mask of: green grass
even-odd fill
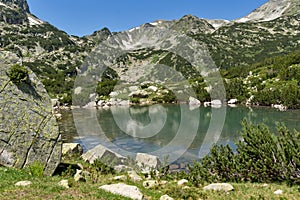
[[[99,186],[106,184],[116,183],[118,182],[112,180],[113,175],[104,175],[98,178],[96,183],[90,180],[86,182],[73,183],[69,189],[66,189],[58,185],[59,181],[66,178],[61,176],[45,177],[36,177],[31,175],[25,170],[20,170],[4,168],[0,167],[0,199],[6,200],[17,199],[127,199],[127,198],[111,194],[99,189]],[[150,189],[147,189],[142,186],[142,182],[135,183],[128,180],[124,183],[135,185],[140,188],[146,199],[159,199],[162,195],[167,194],[175,199],[188,199],[189,195],[193,197],[192,199],[198,198],[203,199],[234,199],[281,199],[296,200],[300,199],[300,186],[296,186],[290,187],[284,184],[279,184],[273,183],[266,186],[262,184],[246,183],[237,184],[233,183],[235,190],[228,193],[207,191],[201,190],[202,186],[194,187],[191,184],[189,189],[183,189],[178,186],[177,185],[175,180],[171,180],[165,185],[158,186]],[[32,185],[25,187],[18,187],[14,185],[17,181],[27,180],[32,181]],[[274,192],[279,189],[283,190],[283,195],[275,195]]]

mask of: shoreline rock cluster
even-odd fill
[[[101,145],[99,145],[88,151],[82,154],[82,147],[77,143],[65,143],[63,146],[63,152],[64,156],[72,155],[76,155],[81,157],[85,161],[93,165],[96,159],[107,163],[108,165],[114,163],[114,169],[118,172],[124,174],[125,171],[128,175],[121,175],[113,177],[113,180],[118,182],[118,183],[103,185],[98,188],[101,190],[133,199],[141,200],[145,198],[139,187],[134,185],[130,185],[125,183],[128,179],[135,183],[141,183],[143,187],[147,189],[151,189],[169,184],[169,181],[162,180],[158,180],[154,177],[151,176],[151,171],[158,175],[158,168],[162,166],[162,164],[157,156],[155,156],[143,153],[137,153],[135,160],[135,166],[128,166],[128,162],[127,158],[122,156],[117,153],[112,151]],[[234,190],[234,188],[231,184],[225,183],[214,183],[203,187],[203,190],[209,190],[226,192],[226,193]],[[85,171],[82,167],[79,171],[77,168],[74,178],[75,182],[85,181],[88,176],[90,176],[89,172]],[[176,184],[179,189],[189,189],[189,181],[185,179],[175,180]],[[70,187],[67,180],[63,180],[58,183],[59,185],[68,189]],[[160,198],[160,200],[170,200],[175,199],[164,193]],[[144,176],[140,176],[135,170],[139,170],[140,173],[144,174]]]

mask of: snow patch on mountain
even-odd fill
[[[229,20],[217,19],[212,19],[214,20],[210,19],[205,19],[208,23],[212,25],[215,29],[217,29],[229,23],[231,22]]]
[[[45,23],[43,21],[36,18],[29,14],[27,14],[28,20],[29,20],[29,24],[32,26],[33,25],[39,25]]]

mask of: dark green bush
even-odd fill
[[[16,64],[12,66],[11,67],[7,73],[8,76],[12,82],[18,85],[22,83],[28,83],[29,79],[29,72],[26,68],[25,66],[22,66],[18,64]]]
[[[187,177],[190,181],[196,185],[205,182],[220,181],[243,182],[247,181],[254,182],[286,182],[290,184],[300,184],[300,133],[296,131],[289,131],[284,125],[280,124],[277,126],[278,134],[271,133],[269,128],[265,124],[253,125],[243,120],[243,132],[242,130],[243,141],[240,141],[237,145],[237,153],[235,153],[230,146],[215,146],[211,149],[211,153],[201,160],[193,165],[189,167],[189,173]]]

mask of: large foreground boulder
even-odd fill
[[[52,114],[51,100],[43,86],[38,80],[36,76],[28,69],[27,69],[29,73],[27,82],[15,83],[8,77],[7,72],[10,68],[11,65],[4,65],[1,61],[1,52],[0,55],[0,165],[9,167],[22,168],[29,166],[36,162],[40,163],[44,168],[44,175],[52,175],[60,162],[61,158],[61,138],[56,121]]]

